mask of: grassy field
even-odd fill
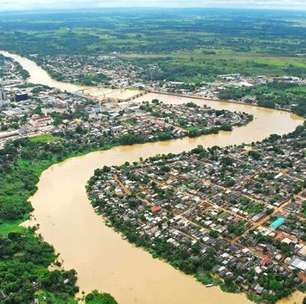
[[[148,64],[159,65],[160,71],[152,76],[157,79],[179,80],[195,82],[214,79],[218,74],[233,73],[239,72],[246,75],[286,75],[306,76],[306,38],[305,34],[306,26],[305,19],[306,13],[300,12],[217,10],[190,9],[184,10],[139,9],[119,10],[112,9],[83,12],[80,11],[18,14],[0,15],[0,44],[3,48],[26,55],[32,54],[47,55],[89,55],[114,54],[134,64],[147,67]],[[153,75],[143,75],[148,78]]]
[[[30,138],[30,141],[33,143],[52,143],[60,139],[50,134],[41,134],[43,135],[34,136]]]

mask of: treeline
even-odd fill
[[[294,55],[305,52],[305,27],[298,21],[306,15],[294,12],[283,14],[276,12],[248,12],[241,10],[208,10],[194,9],[184,10],[132,9],[128,10],[114,9],[112,10],[88,11],[84,13],[79,11],[65,12],[51,12],[41,15],[36,13],[22,14],[13,14],[1,16],[0,27],[4,35],[0,45],[13,47],[31,53],[48,54],[59,53],[114,52],[165,52],[207,47],[212,48],[229,48],[235,51],[265,50],[265,53],[280,55]],[[84,33],[76,34],[77,30],[85,28],[91,30]],[[37,52],[39,47],[41,51]]]
[[[275,81],[267,84],[250,87],[235,87],[231,86],[226,88],[219,93],[219,98],[228,100],[229,99],[238,100],[247,99],[254,99],[258,105],[263,107],[274,108],[278,107],[290,109],[296,113],[302,116],[306,116],[306,86],[297,84],[286,83],[277,81]]]
[[[201,86],[201,82],[205,81],[209,82],[218,79],[219,75],[238,73],[245,76],[252,76],[265,75],[269,76],[282,75],[289,75],[301,77],[305,77],[306,73],[306,66],[299,66],[291,64],[287,65],[283,63],[279,64],[270,63],[263,58],[259,59],[254,58],[244,55],[244,58],[239,59],[234,56],[220,55],[207,55],[204,50],[202,54],[192,55],[186,57],[178,55],[166,56],[163,58],[150,58],[149,56],[146,58],[136,57],[127,59],[130,63],[144,68],[142,78],[146,80],[157,80],[161,81],[165,80],[170,81],[182,81],[188,83],[192,83],[197,86]],[[155,64],[158,68],[153,71],[147,67]]]
[[[101,199],[91,191],[98,180],[103,182],[103,175],[109,173],[111,168],[106,166],[101,169],[96,169],[93,177],[89,180],[86,188],[92,204],[96,211],[109,221],[113,228],[120,232],[126,237],[128,241],[138,246],[145,248],[153,257],[157,257],[165,260],[173,266],[187,274],[193,275],[201,282],[205,284],[212,283],[220,284],[222,290],[229,292],[239,292],[239,288],[234,282],[232,278],[227,278],[223,280],[218,279],[212,276],[213,270],[217,263],[217,250],[210,246],[203,255],[201,251],[200,241],[192,243],[189,241],[181,242],[181,246],[176,246],[158,237],[152,238],[141,232],[133,220],[127,220],[124,214],[119,214],[106,199]],[[263,287],[274,292],[264,294],[259,296],[252,292],[248,293],[249,298],[259,303],[275,303],[279,300],[290,295],[296,288],[296,281],[292,278],[288,278],[286,274],[276,273],[269,269],[266,276],[262,276],[258,280]],[[201,145],[188,152],[182,152],[192,155],[196,155],[201,158],[206,159],[215,158],[215,150],[221,148],[215,147],[204,149]],[[292,133],[284,136],[283,138],[296,138],[297,140],[292,144],[303,147],[306,145],[299,138],[306,138],[306,122],[304,125],[299,127]],[[158,161],[159,165],[162,170],[167,170],[166,163],[177,155],[172,154],[167,155],[158,155],[149,159],[151,162]],[[133,175],[129,169],[130,164],[127,163],[119,167],[128,177],[137,182],[137,175]],[[236,235],[241,235],[245,228],[242,221],[231,227],[232,233]],[[122,201],[131,208],[137,206],[137,199],[131,194]],[[289,246],[278,241],[272,243],[286,255]],[[272,145],[282,137],[278,135],[273,135],[263,141]],[[248,272],[247,279],[250,283],[254,283],[254,278],[256,274],[254,269],[250,268]],[[234,265],[231,269],[237,278],[244,271]],[[109,198],[113,197],[111,192],[103,193]],[[216,237],[219,235],[211,232],[210,237]],[[230,160],[222,159],[225,164]],[[140,213],[139,218],[145,220]],[[258,236],[259,241],[263,236]],[[298,287],[303,289],[303,284]],[[146,176],[141,176],[142,180]]]
[[[50,137],[42,138],[42,140],[22,139],[7,143],[4,149],[0,150],[0,302],[4,304],[30,304],[36,299],[44,303],[76,304],[75,295],[78,291],[76,284],[77,276],[74,270],[67,271],[61,270],[49,270],[49,265],[54,264],[60,266],[53,248],[36,235],[34,229],[28,229],[20,227],[20,223],[28,218],[32,208],[27,199],[37,190],[36,186],[41,172],[53,164],[79,152],[72,147],[65,147],[60,139],[49,141]],[[105,302],[101,301],[87,303],[117,303],[115,302]]]
[[[96,290],[92,292],[85,297],[85,304],[117,304],[116,300],[109,294],[105,293],[100,293]]]
[[[38,292],[49,293],[53,294],[55,299],[62,300],[68,302],[74,303],[73,297],[78,290],[76,286],[76,273],[73,271],[67,271],[59,270],[49,271],[48,268],[52,263],[56,262],[56,256],[52,247],[43,241],[40,237],[35,235],[33,230],[19,227],[18,224],[27,218],[32,208],[27,199],[35,192],[40,173],[52,163],[56,158],[47,147],[47,145],[35,144],[28,140],[19,140],[15,142],[8,143],[4,149],[0,151],[0,295],[1,303],[17,304],[22,303],[32,303]],[[33,153],[33,151],[38,151],[38,153]]]

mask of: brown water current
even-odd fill
[[[39,84],[44,85],[64,91],[71,93],[81,92],[89,96],[94,96],[98,99],[102,99],[105,97],[119,98],[120,97],[124,99],[128,98],[140,92],[136,90],[125,90],[105,88],[101,87],[97,87],[83,86],[55,80],[43,69],[39,66],[33,61],[27,58],[14,54],[4,51],[0,51],[0,55],[8,57],[16,61],[21,65],[23,69],[29,72],[30,76],[28,82],[35,84]]]
[[[74,268],[78,274],[78,283],[81,289],[87,292],[96,289],[110,293],[122,304],[226,304],[230,303],[237,304],[250,303],[244,294],[230,294],[224,293],[217,287],[207,288],[198,282],[192,277],[184,274],[162,261],[153,258],[141,248],[137,248],[122,239],[121,235],[105,225],[103,219],[95,213],[87,197],[85,189],[86,183],[96,168],[106,165],[120,165],[127,161],[131,162],[159,154],[170,153],[178,153],[189,150],[201,144],[205,147],[210,147],[215,145],[222,146],[245,143],[261,140],[272,134],[284,134],[292,131],[299,125],[303,123],[303,119],[293,114],[287,112],[224,102],[218,102],[203,100],[191,100],[199,104],[205,104],[217,109],[225,109],[233,111],[243,111],[254,115],[254,120],[246,126],[238,128],[234,128],[232,132],[223,132],[192,139],[187,138],[175,140],[137,145],[116,147],[110,150],[90,153],[84,156],[72,158],[51,167],[42,174],[38,186],[38,190],[30,200],[35,209],[33,213],[36,222],[40,225],[39,232],[47,242],[53,245],[64,261],[63,265],[67,269]],[[148,94],[136,100],[139,101],[157,98],[165,102],[174,103],[189,102],[189,98],[152,94]],[[27,66],[23,65],[31,75],[31,79],[39,80],[35,63],[26,61]],[[281,303],[302,303],[303,294],[297,292],[293,297],[286,299]],[[14,58],[19,62],[19,56]]]

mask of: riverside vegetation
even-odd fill
[[[78,127],[72,130],[61,132],[57,138],[52,135],[43,135],[30,138],[24,138],[6,142],[5,146],[0,152],[0,179],[1,183],[0,190],[0,253],[2,259],[0,263],[1,295],[5,303],[26,303],[37,297],[58,303],[74,303],[73,297],[78,290],[75,284],[77,274],[73,271],[66,271],[60,270],[48,271],[47,267],[51,264],[57,263],[53,248],[42,240],[39,236],[33,235],[34,229],[26,229],[19,226],[21,222],[27,219],[33,208],[27,201],[30,196],[35,193],[40,174],[51,165],[73,156],[82,154],[99,149],[108,149],[115,145],[141,143],[145,141],[143,137],[136,134],[117,138],[115,136],[107,137],[103,140],[80,140],[80,136],[88,138],[84,129]],[[154,140],[159,140],[172,138],[172,133],[165,137],[159,136],[158,130],[151,136],[158,135]],[[245,124],[249,121],[250,117],[244,114]],[[213,110],[206,109],[204,113]],[[151,104],[145,103],[146,108]],[[163,106],[159,102],[157,106]]]
[[[191,103],[186,106],[169,106],[157,101],[144,103],[133,109],[117,109],[118,113],[111,111],[112,115],[118,117],[120,111],[122,120],[114,120],[107,111],[106,119],[89,119],[87,107],[97,108],[94,102],[84,102],[82,98],[76,102],[75,97],[67,96],[67,100],[72,99],[74,107],[68,107],[68,113],[53,113],[54,129],[52,133],[28,138],[21,138],[7,141],[0,153],[0,261],[0,297],[4,304],[30,303],[36,298],[42,303],[76,303],[74,296],[78,290],[76,283],[76,274],[73,270],[65,271],[60,268],[53,270],[48,270],[49,265],[60,266],[53,248],[41,239],[41,237],[34,234],[35,229],[28,229],[21,227],[20,223],[29,218],[32,208],[27,199],[36,192],[38,181],[41,173],[53,164],[73,156],[84,154],[96,150],[108,149],[115,145],[141,143],[148,141],[162,140],[189,135],[196,136],[205,133],[217,132],[222,129],[222,123],[229,122],[225,129],[230,131],[232,125],[246,124],[253,118],[249,115],[244,113],[234,113],[227,111],[217,111],[207,108],[202,109]],[[95,292],[85,298],[88,303],[116,303],[107,295]],[[90,132],[100,127],[103,122],[111,130],[104,136],[98,137]],[[119,132],[113,131],[124,126],[133,128],[134,133],[127,132],[124,136]],[[174,136],[173,126],[191,128],[190,132],[184,131]],[[82,118],[83,125],[72,123],[67,128],[67,122],[73,122],[78,118]],[[190,112],[190,117],[184,118],[179,114],[182,108],[185,113]],[[40,94],[41,90],[34,90],[33,103],[37,102],[36,94]],[[202,111],[203,117],[196,119],[195,110]],[[149,127],[156,119],[158,128]],[[171,132],[162,132],[166,126],[170,127]],[[164,110],[164,116],[160,116],[157,110]],[[144,136],[142,131],[145,127],[149,133]],[[79,101],[84,108],[78,107]],[[41,108],[38,113],[33,115],[41,115]],[[194,120],[188,121],[192,116]]]
[[[298,114],[302,116],[306,116],[306,86],[302,86],[297,84],[277,82],[272,82],[267,84],[261,85],[254,87],[228,87],[223,90],[219,93],[219,98],[227,100],[227,99],[240,100],[243,98],[250,99],[255,98],[258,105],[264,107],[273,108],[277,105],[281,107],[286,106],[292,106],[292,110]]]
[[[208,83],[217,80],[220,75],[238,73],[245,77],[256,77],[262,75],[267,77],[284,76],[288,75],[305,78],[306,68],[305,12],[258,11],[199,9],[176,10],[144,9],[132,9],[126,10],[107,9],[102,11],[87,11],[84,15],[81,11],[38,13],[20,13],[2,14],[0,24],[0,44],[3,49],[31,57],[58,79],[86,84],[99,84],[108,85],[111,78],[115,77],[113,84],[129,86],[130,77],[134,79],[134,85],[152,82],[160,85],[164,82],[182,82],[184,88],[193,88],[202,86],[203,82]],[[273,84],[244,91],[238,95],[256,95],[261,106],[275,107],[279,105],[278,98],[282,99],[281,104],[293,104],[298,113],[305,113],[305,100],[300,92],[305,91],[304,85],[282,92],[282,88],[276,89]],[[232,94],[227,89],[221,96],[237,95],[237,90]],[[105,76],[104,70],[111,74]]]
[[[231,73],[240,72],[246,75],[285,75],[289,73],[295,76],[304,77],[306,72],[305,53],[305,26],[302,13],[264,12],[254,12],[246,17],[245,12],[235,11],[230,18],[227,11],[211,10],[208,16],[202,10],[194,10],[167,12],[166,16],[158,10],[144,10],[141,18],[137,17],[138,11],[109,10],[105,12],[88,12],[91,18],[80,16],[80,12],[46,14],[40,21],[31,14],[1,14],[0,41],[2,48],[28,56],[38,54],[37,62],[40,56],[79,55],[89,54],[93,56],[116,53],[121,61],[140,67],[142,79],[149,79],[193,82],[197,85],[203,81],[215,80],[220,73]],[[51,165],[73,156],[99,149],[106,149],[119,144],[130,144],[139,142],[137,138],[126,137],[120,141],[80,143],[78,132],[71,132],[68,144],[63,134],[58,137],[52,135],[8,141],[0,153],[0,299],[4,304],[30,303],[36,298],[42,303],[76,303],[75,295],[78,290],[76,286],[76,274],[74,270],[66,271],[62,270],[52,247],[35,234],[35,229],[24,228],[18,224],[29,218],[32,207],[26,200],[35,192],[40,174]],[[228,90],[223,93],[234,99],[249,95],[256,96],[262,105],[272,107],[272,103],[266,101],[272,92],[272,102],[280,96],[288,98],[288,102],[296,103],[297,113],[305,114],[305,101],[302,96],[302,87],[289,87],[283,88],[271,85],[257,89]],[[110,296],[95,291],[84,298],[87,303],[116,303]],[[99,77],[85,77],[85,83],[93,84],[109,80],[101,74]],[[283,292],[289,294],[295,286],[289,282]],[[236,286],[228,285],[226,289],[234,292]],[[206,275],[200,279],[206,283],[210,277]],[[122,15],[127,20],[129,31],[122,19]],[[280,294],[267,299],[273,302]],[[54,119],[63,118],[55,115]],[[53,264],[52,270],[47,268]],[[274,286],[279,287],[278,281]],[[216,234],[211,232],[212,238]],[[26,72],[22,71],[27,78]]]
[[[291,134],[282,137],[274,135],[260,143],[253,144],[249,147],[237,146],[222,148],[214,147],[206,150],[201,147],[180,154],[159,155],[137,163],[126,163],[121,166],[98,169],[88,183],[87,190],[94,208],[100,214],[117,230],[121,232],[129,241],[148,250],[152,255],[166,260],[174,267],[194,276],[206,285],[219,284],[224,291],[233,292],[246,292],[250,299],[258,302],[273,303],[299,289],[305,292],[304,266],[303,266],[306,235],[306,230],[304,214],[306,199],[305,151],[306,123]]]
[[[1,284],[0,293],[1,304],[32,303],[35,298],[41,303],[76,304],[75,294],[78,290],[76,283],[76,274],[75,270],[65,271],[61,269],[55,253],[53,247],[43,241],[39,235],[34,234],[36,228],[28,229],[23,227],[19,224],[28,218],[32,208],[27,199],[35,192],[40,174],[51,165],[71,156],[77,152],[70,148],[65,148],[51,136],[43,136],[30,139],[21,139],[8,143],[4,149],[0,150],[0,179],[1,183],[0,192],[0,280]],[[116,303],[114,300],[110,301],[108,296],[93,293],[86,296],[86,303]],[[49,265],[53,265],[58,269],[48,270]]]

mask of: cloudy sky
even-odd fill
[[[278,8],[301,9],[306,10],[306,0],[0,0],[0,10],[11,10],[50,9],[83,8],[106,7],[152,7],[241,7],[264,8],[273,8],[280,9]]]

